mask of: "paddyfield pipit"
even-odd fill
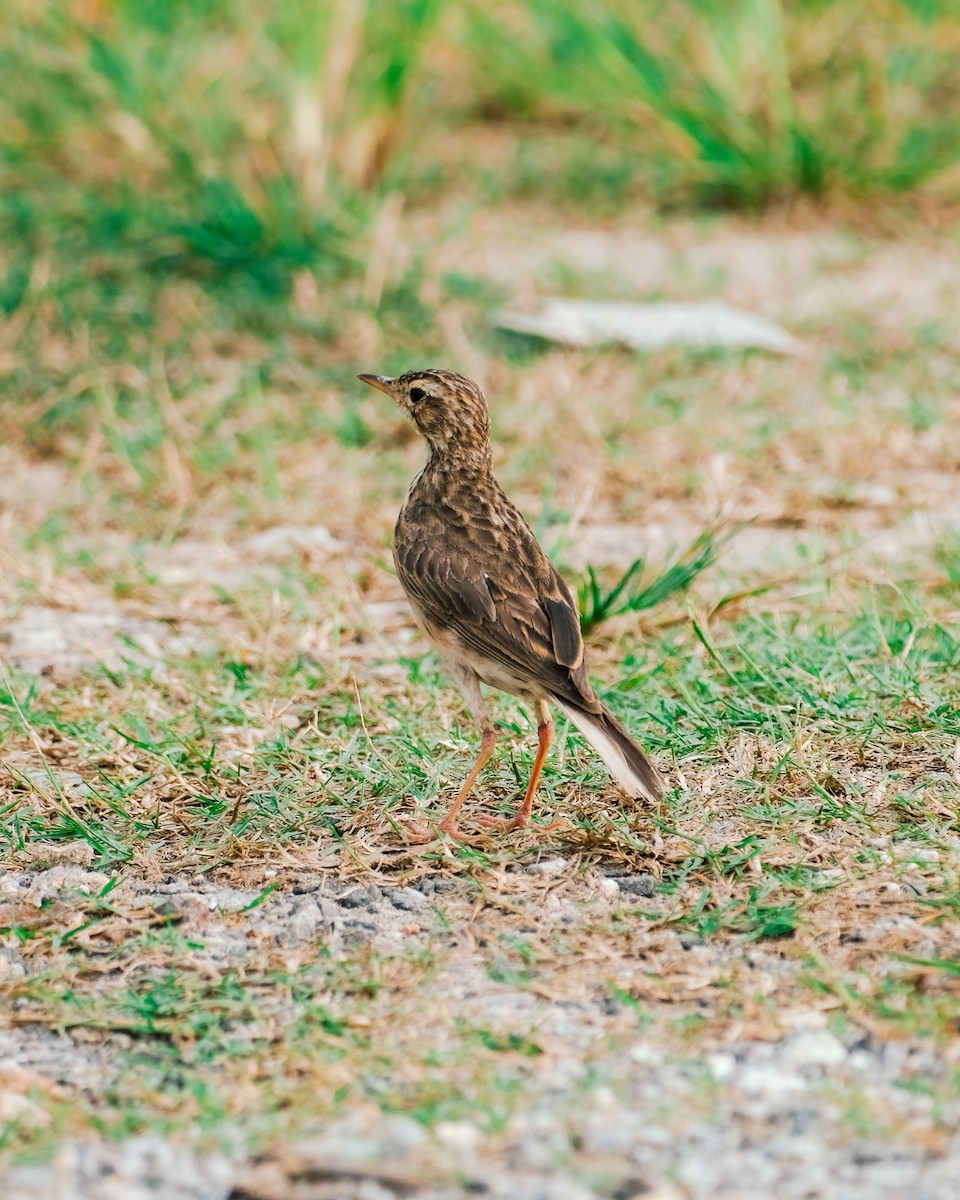
[[[392,397],[413,420],[429,445],[428,461],[411,486],[395,527],[394,557],[398,575],[420,628],[445,660],[483,734],[479,756],[439,829],[458,838],[457,815],[495,746],[496,733],[479,686],[483,683],[518,696],[531,703],[538,717],[539,747],[523,801],[513,818],[503,821],[485,819],[484,824],[508,830],[523,828],[529,820],[537,785],[554,732],[550,704],[556,704],[585,736],[628,797],[657,802],[664,786],[656,768],[602,703],[589,682],[577,607],[566,584],[544,553],[523,517],[503,492],[493,475],[488,408],[481,388],[468,378],[450,371],[431,369],[406,373],[394,379],[365,373],[358,378]]]

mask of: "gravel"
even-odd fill
[[[371,912],[375,912],[381,900],[381,893],[378,887],[361,887],[337,897],[340,906],[350,909],[366,909]]]
[[[3,1200],[273,1200],[390,1200],[401,1195],[433,1200],[473,1195],[500,1200],[816,1200],[955,1200],[960,1172],[960,1135],[944,1137],[944,1130],[960,1129],[960,1111],[935,1108],[927,1091],[956,1066],[919,1038],[885,1043],[864,1030],[839,1037],[819,1010],[782,1012],[784,1035],[763,1040],[732,1036],[724,1046],[678,1053],[642,1031],[631,1011],[602,987],[573,1000],[491,979],[481,919],[471,926],[476,942],[463,944],[430,984],[431,997],[467,1024],[541,1042],[547,1051],[512,1067],[527,1097],[495,1134],[470,1119],[441,1120],[430,1129],[408,1116],[384,1114],[373,1104],[331,1122],[312,1140],[289,1147],[291,1160],[254,1160],[238,1125],[231,1154],[147,1134],[117,1142],[68,1140],[50,1163],[15,1166],[0,1181]],[[431,876],[409,887],[320,877],[306,877],[250,907],[263,891],[218,886],[201,877],[170,878],[160,884],[128,877],[111,894],[111,902],[156,907],[202,929],[202,955],[217,970],[244,961],[252,937],[301,951],[321,937],[332,955],[357,941],[394,949],[435,919],[450,929],[466,919],[476,899],[459,880]],[[60,1031],[25,1023],[0,1029],[0,1118],[30,1120],[32,1100],[5,1087],[3,1071],[17,1070],[91,1097],[114,1085],[134,1039],[123,1035],[92,1042],[83,1029]],[[612,899],[604,878],[577,876],[569,891],[558,890],[566,871],[547,862],[547,870],[530,870],[544,891],[530,920],[561,932],[614,906],[629,920],[633,897],[653,894],[652,875],[619,876]],[[102,891],[107,877],[62,859],[58,865],[33,873],[0,873],[0,893],[39,903]],[[761,946],[720,948],[686,936],[674,939],[695,972],[725,953],[740,955],[762,972],[792,969]],[[27,969],[12,942],[0,943],[0,978],[19,979]],[[865,1099],[888,1119],[875,1129],[858,1117]]]
[[[236,1173],[235,1165],[222,1155],[214,1153],[198,1154],[153,1135],[142,1135],[117,1143],[66,1142],[51,1165],[18,1167],[6,1181],[5,1200],[159,1200],[224,1200],[229,1196]]]
[[[621,892],[628,895],[649,898],[655,895],[657,883],[656,877],[648,873],[622,876],[612,876]]]

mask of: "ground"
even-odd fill
[[[528,206],[465,211],[448,199],[430,211],[384,210],[388,258],[364,284],[380,315],[358,305],[317,339],[332,302],[307,272],[293,292],[304,327],[290,330],[281,360],[263,337],[207,329],[208,301],[194,281],[170,281],[157,301],[176,351],[97,370],[93,417],[61,430],[49,413],[89,389],[87,344],[52,328],[38,343],[46,385],[0,446],[4,873],[0,875],[0,1108],[6,1195],[217,1197],[683,1197],[953,1197],[960,1166],[960,827],[960,500],[958,319],[960,268],[950,236],[894,219],[884,230],[796,213],[750,222],[627,215],[598,222]],[[640,556],[649,583],[707,534],[717,559],[659,605],[598,620],[590,638],[592,672],[611,705],[657,758],[672,788],[658,811],[626,804],[573,730],[560,729],[543,784],[537,827],[470,846],[407,844],[404,819],[436,819],[467,769],[478,740],[459,699],[413,628],[389,562],[389,530],[423,450],[400,416],[351,376],[428,365],[454,366],[484,380],[491,402],[497,473],[572,582],[593,566],[605,590]],[[805,343],[803,356],[549,348],[491,330],[490,312],[550,295],[725,300],[779,321]],[[505,737],[464,817],[512,807],[536,749],[528,712],[506,696],[495,702]],[[23,367],[8,329],[5,370]],[[128,397],[149,396],[150,429]]]

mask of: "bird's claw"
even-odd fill
[[[530,824],[529,815],[517,813],[511,818],[498,818],[483,816],[477,818],[478,822],[488,829],[504,832],[511,832],[527,828]],[[564,826],[560,819],[545,825],[535,825],[534,827],[538,833],[550,832]]]
[[[512,818],[497,818],[485,816],[479,816],[477,820],[484,828],[501,832],[510,832],[524,828],[527,823],[527,819],[516,816]]]
[[[404,820],[401,823],[406,832],[406,839],[409,844],[426,844],[436,840],[437,836],[436,832],[428,827],[412,820]]]
[[[476,840],[469,837],[461,831],[455,821],[443,820],[435,829],[411,820],[401,822],[407,832],[407,843],[419,845],[428,844],[439,840],[441,835],[445,835],[462,844],[469,845],[477,845]]]
[[[443,834],[464,845],[475,846],[486,844],[487,839],[468,836],[459,827],[455,820],[445,818],[435,827],[428,826],[412,820],[406,820],[401,823],[406,831],[408,844],[423,845],[438,841]],[[520,812],[509,818],[480,816],[475,819],[485,830],[506,833],[517,831],[530,826],[530,815]],[[560,819],[545,825],[534,825],[537,834],[551,832],[562,827],[564,823]]]

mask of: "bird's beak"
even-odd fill
[[[357,377],[362,381],[390,396],[393,397],[393,379],[387,377],[371,374],[361,374]]]

